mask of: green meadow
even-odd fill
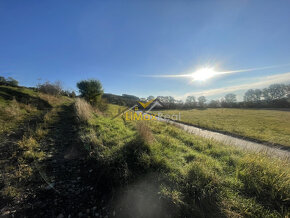
[[[112,184],[123,187],[145,177],[144,183],[153,184],[157,186],[155,194],[158,204],[165,203],[171,206],[170,214],[180,217],[203,217],[207,216],[230,217],[277,217],[289,215],[290,166],[288,161],[275,159],[259,154],[247,153],[236,148],[191,135],[171,125],[154,121],[128,121],[122,117],[112,120],[110,115],[98,114],[91,111],[94,115],[80,116],[80,136],[88,152],[97,165],[101,165],[100,173]],[[141,186],[139,191],[145,196],[148,190]],[[111,106],[109,110],[116,110],[116,106]],[[155,175],[149,179],[145,175]]]
[[[211,130],[216,130],[252,139],[273,144],[277,144],[286,146],[290,146],[290,111],[286,109],[282,110],[273,109],[235,109],[223,108],[215,109],[209,108],[207,109],[177,110],[171,110],[161,111],[162,113],[171,114],[176,114],[181,113],[181,120],[182,122],[205,128]]]
[[[290,194],[290,169],[289,160],[278,159],[264,155],[243,151],[237,148],[192,135],[172,125],[156,121],[127,121],[124,115],[114,118],[124,107],[108,104],[105,110],[101,111],[80,98],[47,95],[25,88],[1,87],[1,150],[7,152],[1,152],[1,187],[0,196],[2,206],[19,207],[13,215],[18,216],[24,213],[31,217],[35,214],[52,213],[56,216],[60,214],[75,216],[93,216],[97,214],[104,216],[129,217],[133,214],[137,217],[284,217],[289,216]],[[281,126],[289,117],[288,112],[281,111],[249,110],[248,124],[262,114],[272,113],[271,117],[264,116],[264,125],[270,132],[280,128],[280,135],[284,131]],[[184,118],[195,113],[201,114],[209,120],[211,116],[218,120],[223,120],[222,117],[233,117],[228,121],[222,121],[229,126],[237,114],[243,115],[242,109],[208,110],[181,111]],[[279,142],[285,144],[287,137],[285,133]],[[63,204],[70,198],[71,205]],[[31,204],[41,207],[25,207]],[[10,122],[6,124],[8,115]],[[211,115],[204,115],[207,111]],[[217,113],[224,114],[217,117]],[[266,125],[267,121],[273,125]]]

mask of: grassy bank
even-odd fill
[[[290,111],[271,110],[253,109],[206,109],[202,110],[194,109],[192,110],[170,110],[162,111],[162,113],[167,114],[176,114],[181,113],[181,121],[198,126],[214,130],[222,131],[234,134],[275,144],[279,144],[287,146],[290,146]]]
[[[44,149],[48,142],[44,140],[49,135],[49,126],[53,125],[57,119],[57,115],[61,109],[62,105],[72,104],[73,100],[66,97],[56,97],[36,92],[30,89],[19,87],[0,86],[0,147],[0,192],[1,208],[10,204],[12,205],[16,202],[21,202],[28,194],[32,190],[36,189],[35,182],[41,181],[36,165],[48,157],[47,153],[48,149]]]
[[[99,177],[95,185],[111,194],[111,201],[112,209],[120,216],[127,217],[133,214],[137,216],[141,214],[148,217],[160,217],[168,215],[175,217],[274,217],[289,216],[290,194],[290,169],[289,162],[271,158],[261,155],[246,153],[229,146],[224,146],[216,142],[193,136],[173,126],[155,121],[141,122],[127,121],[121,117],[112,120],[110,113],[104,114],[95,111],[83,102],[79,102],[76,111],[80,122],[79,136],[91,160],[98,169]],[[110,110],[116,110],[116,106],[112,106]]]

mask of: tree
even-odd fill
[[[176,100],[175,101],[174,97],[170,96],[166,96],[168,97],[169,108],[174,108]]]
[[[254,94],[255,92],[255,101],[258,102],[260,101],[263,93],[262,92],[260,89],[255,89]]]
[[[8,77],[8,79],[6,81],[7,84],[13,86],[18,86],[18,84],[19,82],[13,78],[12,77]]]
[[[289,102],[290,104],[290,83],[289,86],[288,84],[286,88],[287,92],[286,98],[287,102]]]
[[[229,93],[230,94],[226,94],[224,100],[225,98],[225,103],[226,101],[227,106],[232,107],[233,107],[233,106],[236,102],[237,101],[236,96],[235,94]]]
[[[61,94],[62,93],[63,93],[62,87],[60,82],[51,83],[49,82],[45,82],[44,84],[40,84],[38,85],[38,89],[39,91],[47,94],[56,96]]]
[[[93,105],[97,105],[101,100],[102,94],[103,94],[103,90],[101,82],[99,80],[95,80],[91,79],[89,80],[84,80],[77,83],[77,86],[81,95],[81,97],[85,98],[89,103]]]
[[[75,98],[76,96],[75,92],[73,91],[70,93],[70,97]]]
[[[6,84],[6,80],[5,77],[0,76],[0,85],[5,85]]]
[[[190,108],[194,108],[196,105],[196,101],[194,96],[187,96],[186,101],[185,105],[186,103],[186,107]]]
[[[255,100],[255,94],[253,89],[250,89],[246,91],[244,95],[244,101],[247,102],[254,102]]]
[[[256,90],[250,89],[245,93],[244,97],[244,101],[249,103],[249,102],[253,103],[257,103],[261,101],[261,96],[262,98],[263,92],[259,89],[254,89]]]
[[[205,96],[200,96],[198,99],[199,106],[203,108],[204,107],[205,107],[206,100]]]
[[[272,85],[271,85],[267,88],[263,89],[263,97],[266,98],[264,99],[269,101],[281,99],[285,97],[286,97],[287,93],[287,86],[283,84],[274,84]]]
[[[4,78],[6,77],[0,76],[0,85],[16,86],[18,86],[18,84],[19,82],[13,78],[11,77],[6,78],[8,79]]]
[[[216,108],[221,107],[221,104],[219,100],[211,100],[209,104],[207,105],[212,108]]]
[[[226,102],[229,103],[233,103],[237,101],[236,96],[235,94],[229,93],[230,94],[226,94],[225,99]]]

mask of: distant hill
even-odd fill
[[[122,96],[109,93],[104,93],[103,96],[103,98],[107,100],[108,103],[115,104],[123,106],[132,106],[137,103],[135,102],[140,100],[140,98],[139,97],[132,95],[122,94]]]

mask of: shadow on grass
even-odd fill
[[[56,216],[73,217],[92,217],[98,215],[104,217],[178,217],[181,215],[188,215],[188,208],[178,207],[169,199],[161,198],[159,193],[161,184],[165,183],[169,183],[165,175],[161,173],[162,166],[154,160],[149,147],[141,141],[138,137],[123,147],[115,156],[110,159],[103,159],[89,156],[87,151],[83,150],[84,146],[79,140],[78,131],[78,125],[75,118],[73,105],[63,106],[61,111],[57,116],[58,118],[54,124],[49,127],[50,131],[45,139],[41,142],[42,150],[47,152],[48,157],[44,160],[36,164],[33,176],[34,180],[27,183],[28,197],[20,204],[16,210],[15,216],[42,217],[58,217]],[[194,214],[201,214],[199,211]],[[187,209],[187,211],[182,211],[182,209]]]
[[[13,100],[14,97],[18,102],[20,102],[25,104],[29,104],[34,106],[38,108],[39,110],[48,109],[52,107],[48,102],[38,97],[35,97],[25,93],[18,91],[15,90],[11,88],[1,86],[0,88],[0,92],[2,92],[4,93],[0,93],[0,96],[6,100]]]
[[[5,187],[5,183],[10,185],[10,182],[14,183],[15,182],[19,184],[23,182],[16,181],[10,181],[9,177],[11,173],[15,170],[18,165],[18,158],[21,157],[24,151],[25,150],[21,149],[17,143],[27,132],[35,129],[38,123],[42,121],[46,111],[43,111],[42,113],[28,118],[21,123],[17,129],[15,129],[8,134],[6,133],[0,134],[0,162],[1,160],[0,169],[1,174],[0,183],[0,191]],[[0,199],[0,209],[8,205],[13,202],[13,198],[4,195],[3,196],[1,191]]]

